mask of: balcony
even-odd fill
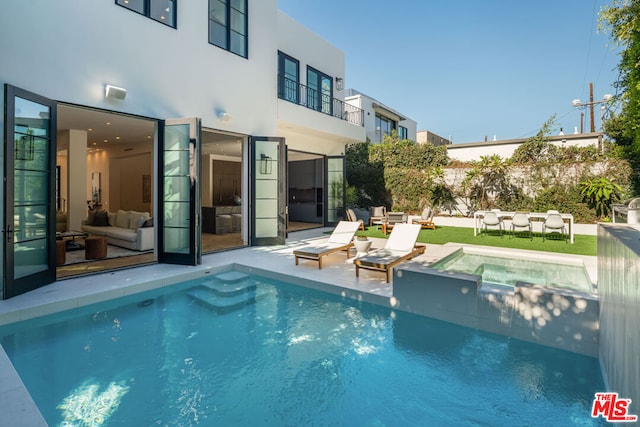
[[[317,90],[280,75],[278,78],[278,97],[283,100],[291,102],[308,108],[337,118],[362,127],[364,126],[364,110],[346,103],[340,99],[334,98]]]

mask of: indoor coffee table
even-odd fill
[[[84,232],[70,230],[72,231],[58,232],[56,234],[56,240],[64,240],[66,243],[66,250],[69,251],[84,249],[84,245],[80,243],[75,241],[75,237],[86,237],[88,234]]]

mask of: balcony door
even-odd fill
[[[332,111],[333,83],[333,79],[327,75],[309,67],[307,70],[307,101],[309,107],[320,112],[331,115]]]
[[[158,172],[159,170],[159,187],[158,262],[163,263],[191,265],[201,264],[200,202],[200,190],[199,179],[200,173],[201,127],[200,119],[193,118],[189,119],[166,119],[161,127]]]
[[[4,190],[5,200],[3,230],[4,243],[3,272],[3,300],[54,282],[56,276],[55,247],[55,211],[56,131],[56,102],[43,97],[9,85],[5,85],[5,145]]]

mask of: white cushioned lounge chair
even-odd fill
[[[294,251],[295,261],[295,265],[299,265],[299,258],[318,261],[318,268],[322,269],[322,258],[333,253],[341,251],[346,251],[349,259],[349,250],[353,245],[353,238],[355,234],[360,226],[360,222],[340,221],[330,236],[327,241],[320,243],[306,246]]]
[[[417,238],[422,226],[418,224],[397,223],[394,227],[386,243],[384,248],[377,250],[359,258],[354,259],[356,277],[359,277],[359,270],[360,268],[378,271],[382,271],[386,273],[386,283],[391,282],[392,268],[399,263],[409,260],[418,255],[424,253],[425,249],[425,245],[416,245]]]

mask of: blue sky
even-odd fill
[[[346,59],[345,87],[357,89],[417,121],[419,130],[427,129],[458,143],[497,139],[525,138],[534,135],[554,113],[557,117],[556,134],[561,126],[565,133],[572,133],[576,125],[580,129],[580,109],[571,106],[571,100],[578,98],[586,103],[589,97],[589,83],[594,82],[594,100],[600,100],[607,93],[616,94],[613,84],[617,79],[618,53],[612,48],[608,34],[597,33],[599,9],[611,2],[604,0],[391,0],[278,0],[281,10],[343,51]],[[584,130],[589,131],[589,111],[585,111]],[[600,111],[595,106],[596,128],[600,128]]]

